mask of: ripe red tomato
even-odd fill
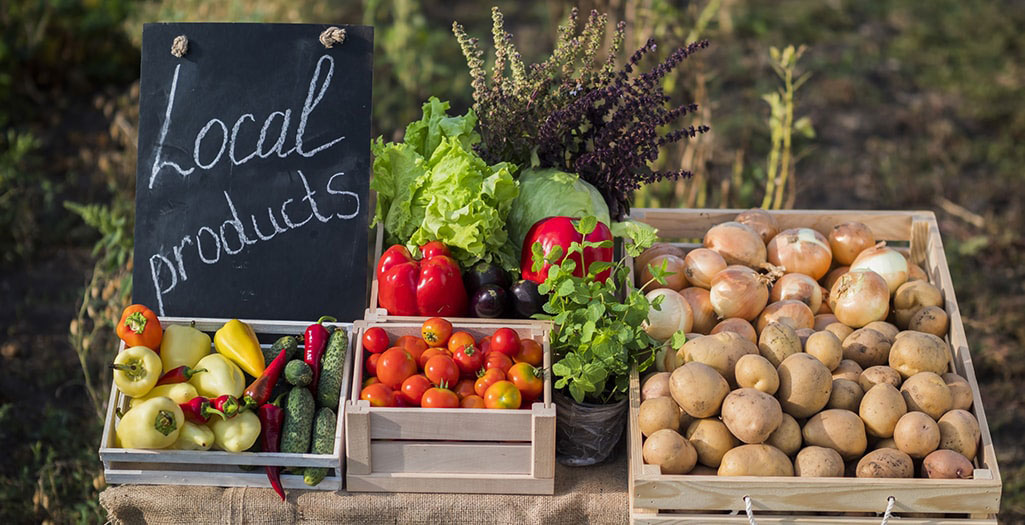
[[[428,390],[424,394],[420,405],[425,408],[458,408],[460,403],[456,394],[446,388],[433,387]]]
[[[424,375],[435,385],[441,386],[443,385],[450,386],[455,385],[459,378],[459,369],[454,360],[450,357],[442,355],[438,355],[430,358],[426,363],[424,367]]]
[[[411,406],[420,406],[423,394],[433,386],[427,378],[427,377],[421,374],[415,374],[405,379],[402,383],[398,392],[397,397],[406,402]]]
[[[474,394],[464,397],[460,402],[460,408],[474,408],[481,409],[485,408],[484,400],[481,396]]]
[[[362,344],[364,349],[371,353],[377,354],[383,352],[389,348],[390,342],[388,335],[381,327],[373,327],[364,332],[362,339]]]
[[[466,346],[476,346],[476,342],[472,335],[464,331],[459,331],[452,334],[449,339],[447,344],[448,350],[454,354],[458,350]]]
[[[448,247],[441,241],[432,241],[420,246],[423,259],[428,259],[435,256],[442,255],[451,257],[451,253]]]
[[[511,359],[506,354],[495,351],[486,354],[483,367],[487,370],[495,368],[500,369],[503,373],[507,373],[513,363]]]
[[[402,382],[417,371],[416,362],[406,350],[397,347],[393,347],[380,354],[374,354],[381,356],[377,363],[377,375],[381,382],[390,388],[396,389],[400,386]]]
[[[520,350],[520,339],[517,333],[513,330],[504,326],[495,331],[491,340],[491,350],[502,353],[510,357],[514,356]]]
[[[429,347],[444,347],[452,334],[452,324],[447,320],[440,317],[432,317],[423,323],[421,329],[421,334],[423,339]]]
[[[472,344],[459,349],[453,353],[453,359],[456,363],[463,377],[475,377],[476,372],[480,370],[483,364],[483,358],[481,353]]]
[[[390,388],[380,383],[376,383],[363,388],[360,394],[360,399],[368,401],[371,406],[380,407],[391,407],[396,405],[396,401],[394,393]]]
[[[418,359],[418,365],[420,370],[424,370],[426,366],[427,361],[431,358],[439,355],[451,357],[451,354],[444,348],[436,348],[429,348],[422,353]]]
[[[544,386],[542,371],[526,362],[514,364],[510,369],[507,375],[508,380],[512,382],[520,392],[524,403],[529,403],[541,397]]]
[[[481,374],[474,383],[474,390],[477,395],[483,397],[488,387],[495,383],[506,379],[504,372],[499,369],[490,369]]]
[[[378,384],[380,383],[379,379],[375,376],[372,376],[363,381],[362,386],[364,388],[373,384]]]
[[[377,375],[377,365],[381,354],[371,354],[366,358],[365,365],[365,377],[372,377]]]
[[[402,336],[397,339],[395,345],[404,349],[413,357],[414,361],[418,361],[421,354],[428,348],[427,344],[423,340],[416,336]]]
[[[469,395],[475,395],[474,384],[474,380],[468,379],[461,379],[452,389],[461,400]]]
[[[522,399],[519,391],[511,381],[499,381],[489,386],[484,396],[485,407],[489,409],[519,409]]]
[[[513,357],[514,363],[528,363],[533,366],[541,366],[543,361],[543,349],[539,343],[532,339],[521,339],[519,350]]]
[[[491,352],[491,336],[486,336],[480,340],[479,345],[478,345],[482,352],[482,353],[486,355]]]

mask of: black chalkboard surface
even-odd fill
[[[345,322],[362,318],[366,301],[370,161],[369,157],[373,34],[372,27],[347,26],[344,42],[328,48],[318,40],[328,25],[286,24],[159,24],[146,24],[143,31],[138,169],[137,173],[133,300],[167,316],[308,320],[330,314]],[[187,38],[187,52],[180,58],[171,54],[172,41],[181,34]]]

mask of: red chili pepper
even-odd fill
[[[279,379],[280,374],[284,367],[287,361],[287,348],[284,348],[279,354],[265,369],[263,374],[252,382],[243,392],[242,402],[246,408],[251,408],[258,407],[268,402],[272,391]]]
[[[311,368],[313,372],[313,379],[309,387],[312,393],[316,394],[321,367],[321,359],[325,350],[330,334],[327,329],[322,323],[325,321],[333,322],[337,320],[333,317],[327,316],[322,316],[317,322],[311,325],[305,330],[304,337],[304,360]]]
[[[204,397],[195,397],[187,402],[179,404],[183,412],[186,419],[197,424],[206,424],[213,415],[218,415],[224,420],[225,414],[221,411],[213,407],[210,400]]]
[[[239,403],[236,397],[229,394],[225,394],[214,399],[210,400],[210,402],[214,409],[221,411],[225,417],[230,418],[235,416],[243,408]]]
[[[185,365],[173,369],[163,374],[155,385],[173,384],[186,382],[190,380],[194,374],[208,371],[205,369],[193,369]]]
[[[257,413],[261,424],[261,446],[263,452],[279,452],[281,430],[285,413],[280,406],[281,396],[272,403],[266,403],[260,406]],[[281,466],[265,466],[266,472],[271,485],[284,502],[286,497],[280,481]]]

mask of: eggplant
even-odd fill
[[[510,279],[508,273],[501,267],[495,264],[481,261],[465,271],[463,278],[465,287],[468,294],[472,296],[483,286],[489,284],[494,284],[503,289],[508,288],[510,283]]]
[[[547,299],[538,292],[538,284],[529,280],[519,280],[509,288],[509,292],[513,309],[518,316],[529,319],[533,314],[543,312],[542,306],[546,303]]]
[[[508,295],[505,289],[495,284],[484,284],[471,296],[470,305],[471,311],[476,317],[485,318],[498,318],[503,316],[508,308]]]

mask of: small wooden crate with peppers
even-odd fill
[[[134,400],[114,384],[112,388],[99,451],[107,484],[157,484],[235,487],[269,487],[268,473],[264,467],[281,467],[280,480],[284,489],[340,490],[343,484],[343,436],[344,422],[341,411],[349,391],[351,372],[352,323],[322,323],[327,330],[343,331],[347,336],[341,356],[343,361],[338,394],[335,423],[326,438],[334,437],[330,450],[316,453],[262,452],[209,450],[211,436],[196,435],[185,446],[173,445],[162,448],[124,448],[117,429],[132,412],[132,402],[139,403],[142,399]],[[212,353],[211,336],[228,323],[228,319],[197,319],[165,317],[158,319],[164,330],[164,349],[166,353],[168,328],[179,336],[195,337],[208,348],[193,350],[216,357],[209,362],[215,366],[221,361],[218,353]],[[287,336],[296,338],[295,354],[301,359],[304,348],[301,335],[311,322],[243,320],[254,332],[262,353],[267,357],[279,349],[273,344]],[[275,418],[273,408],[264,409],[272,403],[261,403],[261,407],[242,409],[250,413],[225,420],[208,408],[197,405],[195,416],[208,417],[212,427],[244,416],[250,421],[237,420],[238,425],[256,423],[258,428]],[[281,397],[279,405],[287,405],[290,389],[282,366],[272,396]],[[217,441],[230,439],[231,435],[252,434],[241,429],[222,428],[215,431]],[[171,385],[188,389],[207,372],[197,372],[188,382]],[[312,488],[303,477],[308,474],[324,478]],[[120,356],[128,350],[123,340],[118,351]],[[208,365],[201,361],[194,369],[200,369]],[[240,371],[234,380],[245,381]],[[267,369],[271,368],[273,361],[265,359]],[[175,397],[175,392],[163,392],[165,396]],[[213,373],[203,381],[215,381]],[[182,328],[190,326],[196,329],[185,332]],[[227,414],[231,407],[220,405]],[[251,448],[259,448],[261,438]],[[277,419],[285,417],[280,409]],[[286,424],[282,432],[289,432]],[[268,429],[260,427],[261,434]],[[135,409],[146,406],[140,403]],[[194,448],[185,450],[169,448]]]

